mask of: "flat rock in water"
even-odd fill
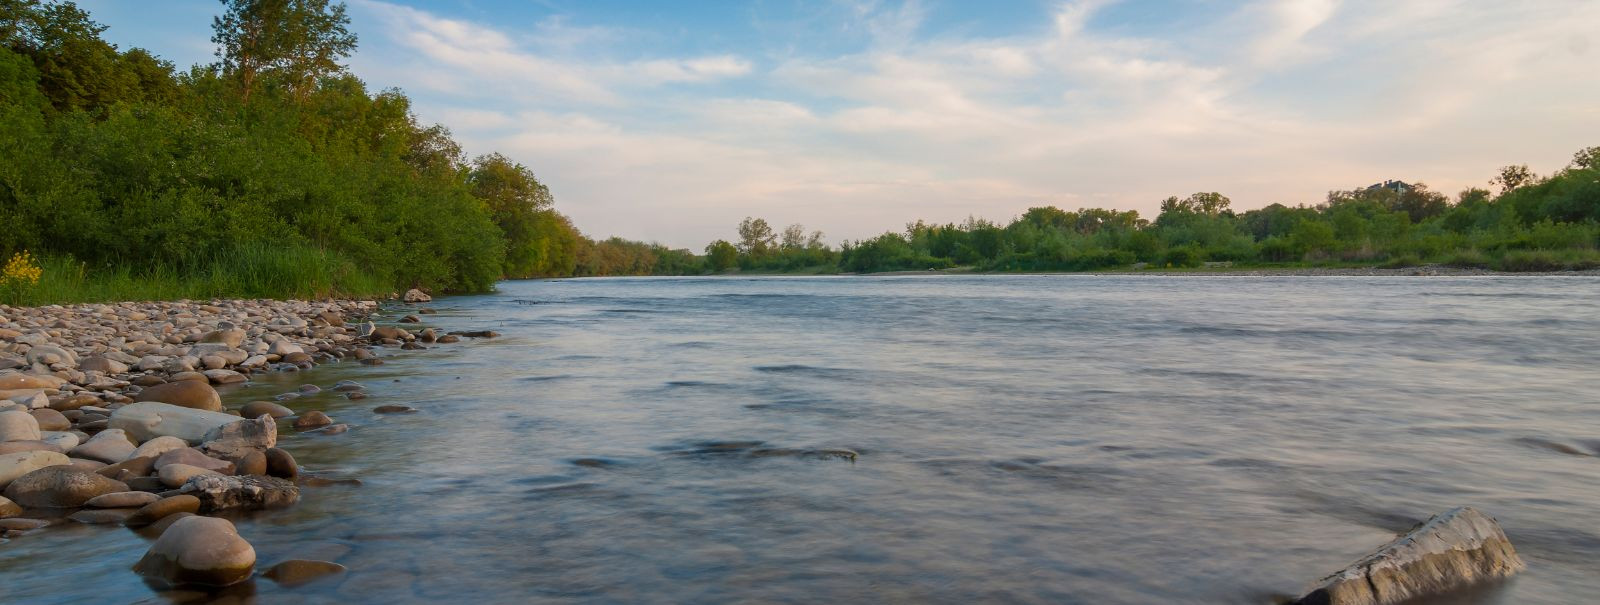
[[[135,508],[142,507],[161,499],[153,493],[134,491],[104,494],[86,501],[85,506],[96,508]]]
[[[121,524],[128,517],[134,513],[136,509],[124,508],[113,508],[111,509],[85,509],[77,511],[68,517],[72,521],[87,524]]]
[[[192,495],[177,495],[160,499],[144,506],[126,519],[123,523],[130,527],[141,527],[153,524],[171,515],[183,513],[195,514],[200,510],[200,500]]]
[[[1418,598],[1447,592],[1480,582],[1508,577],[1526,567],[1495,520],[1471,507],[1458,507],[1436,516],[1346,568],[1326,577],[1294,605],[1392,605]]]

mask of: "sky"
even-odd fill
[[[1163,197],[1220,191],[1239,209],[1320,202],[1328,193],[1395,178],[1450,193],[1486,184],[1499,166],[1523,162],[1542,174],[1565,167],[1574,151],[1600,142],[1600,3],[1593,0],[1257,0],[1097,0],[981,2],[964,0],[778,0],[667,2],[608,0],[347,0],[352,28],[361,43],[348,65],[372,90],[399,88],[412,97],[420,121],[445,124],[471,155],[498,151],[531,168],[579,228],[592,237],[620,236],[699,250],[716,238],[734,239],[736,224],[747,215],[824,231],[832,244],[901,229],[910,221],[959,222],[971,215],[1004,222],[1034,206],[1130,208],[1152,219]],[[210,22],[221,6],[216,0],[81,0],[114,44],[145,48],[181,66],[214,61]]]

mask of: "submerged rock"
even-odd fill
[[[1340,571],[1326,577],[1293,605],[1393,605],[1412,599],[1452,591],[1478,582],[1508,577],[1526,567],[1494,519],[1470,507],[1458,507],[1436,516]]]
[[[289,559],[281,562],[269,569],[263,575],[281,585],[291,587],[301,585],[334,574],[341,574],[346,571],[346,567],[337,563],[323,561],[296,559]]]
[[[253,572],[256,556],[253,547],[239,535],[231,522],[223,519],[196,516],[179,519],[163,532],[133,569],[143,575],[163,580],[173,585],[200,584],[221,586],[230,585],[248,579]]]

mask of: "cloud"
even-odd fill
[[[938,11],[916,2],[853,2],[833,30],[862,43],[795,47],[771,40],[772,54],[739,45],[694,45],[695,53],[662,45],[624,57],[618,46],[638,36],[610,26],[579,27],[562,18],[544,18],[531,36],[375,0],[356,0],[382,55],[363,60],[392,84],[425,91],[416,105],[423,118],[450,124],[473,154],[498,149],[533,167],[582,229],[700,249],[747,215],[823,229],[834,239],[867,237],[917,218],[957,222],[971,213],[1004,220],[1034,205],[1103,206],[1154,212],[1160,198],[1203,190],[1222,190],[1240,207],[1318,201],[1326,191],[1391,178],[1423,180],[1445,191],[1482,183],[1498,165],[1525,161],[1555,169],[1596,132],[1600,81],[1589,76],[1600,41],[1587,25],[1600,21],[1600,3],[1578,0],[1492,6],[1465,0],[1261,0],[1218,14],[1185,17],[1182,29],[1107,27],[1111,0],[1065,2],[1003,36],[975,36],[936,29]]]

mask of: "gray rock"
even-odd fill
[[[182,493],[196,496],[201,501],[201,512],[206,513],[224,510],[253,510],[289,507],[299,501],[298,487],[290,481],[268,476],[238,476],[198,475],[186,482],[181,489]]]
[[[182,518],[171,524],[152,545],[133,569],[142,575],[162,580],[172,585],[196,584],[224,586],[250,579],[257,558],[253,547],[239,535],[231,522],[223,519],[195,516]]]
[[[79,363],[79,368],[85,372],[94,371],[98,371],[107,374],[120,374],[127,373],[130,369],[128,364],[102,356],[88,357]]]
[[[275,420],[269,414],[257,418],[241,420],[212,429],[204,437],[203,444],[200,449],[210,456],[225,459],[239,459],[252,452],[262,452],[276,445],[277,435],[277,426]]]
[[[1326,577],[1295,603],[1299,605],[1392,605],[1419,598],[1452,591],[1479,582],[1509,577],[1526,567],[1494,519],[1470,507],[1458,507],[1436,516],[1340,571]]]
[[[201,373],[212,383],[217,385],[241,383],[249,380],[246,376],[238,372],[225,369],[210,369]]]
[[[127,456],[128,460],[145,457],[156,458],[172,450],[188,448],[188,443],[181,438],[170,436],[162,436],[143,442],[132,453]]]
[[[183,464],[217,472],[223,474],[231,474],[233,470],[232,463],[206,455],[198,449],[185,447],[169,451],[156,458],[152,466],[157,471],[170,464]]]
[[[419,289],[414,288],[407,291],[403,296],[402,300],[407,303],[425,303],[433,301],[431,297]]]

